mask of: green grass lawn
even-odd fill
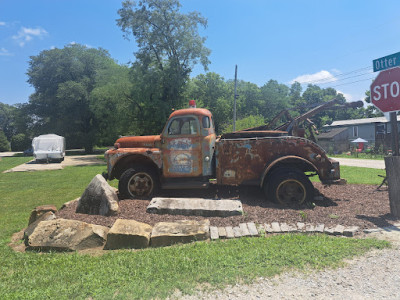
[[[382,182],[383,178],[378,176],[379,175],[386,176],[386,171],[381,169],[365,168],[361,167],[357,167],[345,166],[341,165],[340,170],[341,178],[346,179],[348,184],[361,184],[378,185]],[[311,181],[315,182],[319,182],[318,176],[310,177]]]
[[[291,268],[303,270],[339,266],[344,259],[363,254],[370,249],[388,247],[389,243],[372,239],[359,239],[337,238],[321,235],[283,235],[266,238],[245,238],[225,241],[207,242],[138,251],[111,251],[101,256],[93,256],[74,253],[17,253],[7,246],[12,234],[26,227],[30,212],[34,207],[45,204],[55,204],[58,208],[65,202],[79,197],[92,178],[105,170],[105,166],[88,166],[84,167],[68,167],[63,170],[11,173],[0,173],[0,291],[1,299],[88,299],[110,299],[165,298],[177,289],[189,294],[200,285],[205,284],[211,288],[221,288],[226,285],[238,282],[247,282],[259,276],[273,276]],[[0,171],[11,168],[30,159],[22,157],[4,158],[0,161]]]

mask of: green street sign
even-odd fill
[[[376,72],[399,66],[400,66],[400,52],[393,54],[380,58],[373,60],[373,71]]]

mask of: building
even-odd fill
[[[319,143],[324,149],[328,151],[329,147],[333,147],[335,149],[344,149],[344,131],[336,131],[336,129],[347,129],[347,143],[348,147],[347,150],[349,150],[351,146],[350,142],[358,138],[362,138],[368,141],[368,146],[379,148],[382,145],[384,151],[385,151],[391,148],[391,128],[389,120],[384,117],[377,117],[375,118],[370,118],[347,120],[334,121],[332,124],[324,126],[322,132],[318,137],[318,141],[322,136],[322,141],[329,141],[329,143],[324,146]],[[340,138],[335,138],[333,134],[340,134]],[[335,143],[339,143],[339,139],[343,145],[335,145]],[[397,120],[400,121],[400,116],[397,116]],[[345,150],[337,150],[340,151],[347,151]]]
[[[339,153],[348,151],[350,147],[350,143],[348,137],[348,128],[346,127],[338,128],[333,128],[321,133],[317,136],[318,144],[325,150],[329,153]]]

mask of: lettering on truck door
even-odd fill
[[[180,117],[177,117],[170,120],[161,138],[163,158],[163,175],[166,177],[196,177],[202,175],[202,150],[199,121],[195,116],[184,116]]]

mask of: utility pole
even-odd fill
[[[237,65],[235,65],[235,76],[234,93],[234,103],[233,120],[233,131],[236,131],[236,100],[238,95],[237,94]]]

